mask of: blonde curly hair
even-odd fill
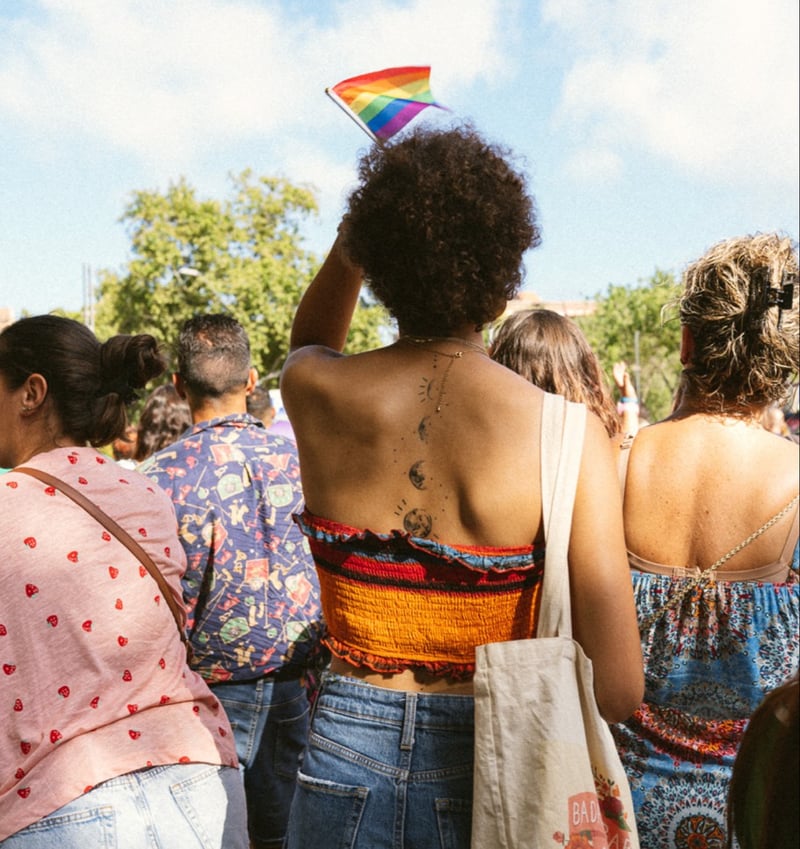
[[[744,414],[776,402],[785,403],[798,370],[798,261],[796,245],[790,238],[777,234],[759,234],[726,240],[715,245],[700,259],[690,264],[684,274],[684,290],[679,303],[681,323],[690,330],[694,341],[693,355],[683,372],[680,391],[707,411]],[[791,307],[782,309],[770,302],[786,282],[795,283]]]

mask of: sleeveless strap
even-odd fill
[[[151,557],[136,540],[132,537],[115,521],[84,495],[62,480],[46,472],[30,467],[16,467],[12,471],[26,474],[56,488],[80,506],[131,552],[144,566],[160,588],[162,596],[166,602],[175,620],[181,638],[186,648],[188,658],[190,651],[190,646],[184,628],[184,614],[174,597],[168,584]]]

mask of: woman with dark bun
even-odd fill
[[[544,548],[540,470],[541,424],[545,393],[487,356],[481,330],[500,315],[520,284],[523,253],[540,242],[533,202],[504,153],[468,127],[439,132],[422,129],[366,153],[335,244],[298,308],[280,389],[297,438],[307,507],[298,521],[308,537],[318,570],[332,662],[318,697],[290,818],[287,847],[469,847],[473,769],[473,678],[476,645],[534,636]],[[610,442],[600,421],[589,413],[572,527],[570,558],[574,632],[594,664],[596,697],[608,720],[625,718],[638,705],[642,690],[641,659],[624,550],[619,492]],[[350,356],[341,354],[363,281],[396,319],[399,338],[385,348]]]
[[[124,468],[95,450],[122,435],[127,424],[126,407],[146,384],[166,367],[152,336],[116,336],[102,344],[79,322],[51,315],[22,319],[0,333],[0,464],[10,468],[0,487],[0,537],[3,543],[0,624],[0,847],[11,849],[83,849],[88,846],[243,849],[248,846],[244,797],[231,730],[223,710],[202,679],[188,668],[181,636],[182,602],[180,582],[185,563],[171,500],[142,476]],[[166,581],[164,592],[141,559],[81,504],[83,495],[140,544]],[[62,485],[77,491],[78,502],[66,493]]]
[[[723,847],[726,843],[726,804],[733,762],[749,718],[764,697],[798,670],[800,599],[798,576],[798,446],[767,431],[760,420],[765,407],[784,400],[798,377],[798,257],[792,241],[773,233],[725,240],[687,268],[680,300],[682,377],[675,409],[667,419],[638,432],[629,452],[624,500],[625,528],[645,661],[645,700],[638,711],[614,730],[632,788],[642,849],[676,849],[689,846]]]

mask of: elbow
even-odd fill
[[[630,680],[611,682],[610,686],[603,688],[604,692],[595,691],[599,711],[604,720],[610,724],[621,722],[629,718],[641,705],[644,695],[644,675],[642,674],[630,676]]]

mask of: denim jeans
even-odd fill
[[[287,849],[466,849],[470,846],[473,762],[473,696],[409,693],[385,689],[358,680],[326,673],[314,708],[306,753],[300,770],[287,833]]]
[[[126,774],[104,782],[46,817],[21,830],[0,843],[1,849],[145,849],[247,849],[246,808],[240,779],[234,768],[191,763],[155,767]]]
[[[283,677],[279,674],[250,681],[212,685],[212,690],[224,707],[234,732],[247,803],[250,838],[255,849],[276,849],[282,847],[297,774],[302,758],[308,730],[309,704],[305,688],[299,677]]]

